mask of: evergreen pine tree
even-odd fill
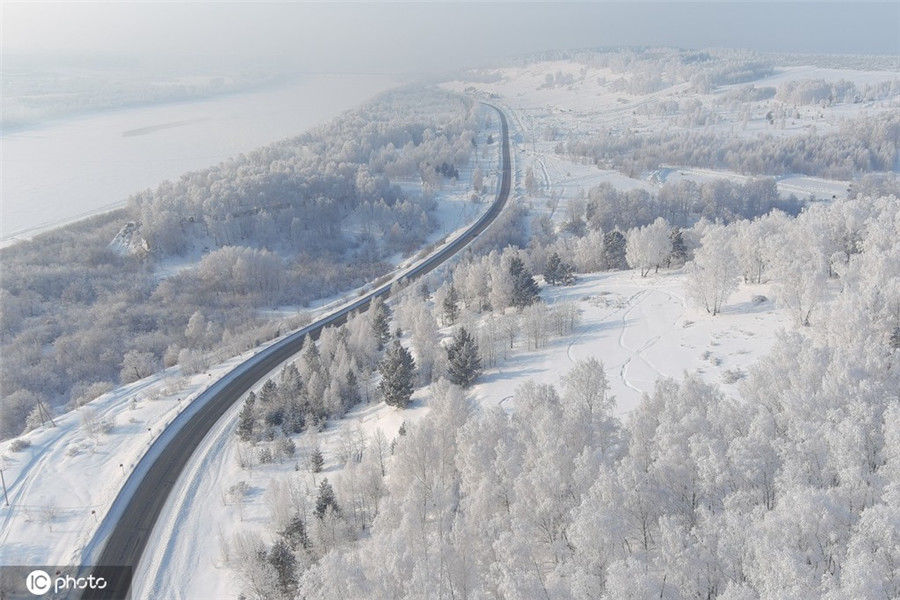
[[[275,542],[269,552],[267,559],[275,570],[277,577],[277,585],[284,598],[292,598],[298,582],[297,571],[297,561],[292,551],[284,540],[278,538]]]
[[[447,324],[454,324],[459,317],[458,294],[456,289],[451,283],[447,295],[443,301],[443,313],[444,319]]]
[[[350,407],[357,404],[361,401],[358,378],[352,369],[348,369],[347,375],[345,379],[345,383],[343,391],[343,400],[345,407]]]
[[[311,338],[307,337],[304,345],[305,347],[302,356],[304,364],[306,368],[305,373],[310,374],[314,372],[320,372],[322,367],[320,354],[316,343]]]
[[[532,304],[537,300],[539,288],[532,275],[525,267],[523,262],[517,255],[510,260],[509,271],[513,279],[513,288],[511,304],[518,308],[523,308]]]
[[[334,512],[340,512],[333,489],[326,477],[322,481],[319,487],[319,493],[316,502],[315,515],[320,519],[324,517],[328,507],[331,507]]]
[[[478,353],[478,348],[474,338],[465,328],[461,327],[456,333],[451,343],[447,348],[448,362],[448,376],[451,382],[464,388],[470,387],[481,374],[481,360]]]
[[[300,373],[295,362],[291,362],[282,369],[281,378],[279,388],[282,388],[284,393],[288,395],[297,395],[302,387],[302,382]]]
[[[409,401],[413,390],[415,364],[411,353],[399,343],[396,339],[386,353],[379,366],[379,371],[382,377],[378,387],[383,396],[385,402],[390,405],[405,408]]]
[[[549,257],[544,274],[545,280],[552,285],[571,285],[575,282],[574,271],[574,267],[562,260],[556,251]]]
[[[296,550],[300,548],[308,549],[310,546],[310,541],[306,530],[306,526],[304,521],[300,514],[295,514],[280,533],[281,536],[292,550]]]
[[[576,280],[574,272],[574,266],[566,262],[562,262],[560,266],[559,276],[559,280],[561,284],[565,286],[569,286],[574,284]]]
[[[379,297],[372,300],[371,306],[372,312],[372,321],[373,333],[378,343],[379,350],[383,349],[385,345],[390,339],[390,318],[387,308],[382,299]]]
[[[285,402],[284,409],[284,419],[282,425],[282,429],[286,435],[294,434],[302,432],[305,424],[305,415],[303,406],[300,401],[292,397]]]
[[[313,473],[320,473],[324,464],[324,458],[320,449],[316,447],[310,456],[309,463],[310,461],[310,468]]]
[[[251,392],[244,404],[239,414],[237,428],[236,432],[239,438],[244,441],[248,441],[253,438],[255,422],[254,406],[255,402],[255,395]]]
[[[277,386],[273,379],[268,379],[261,388],[258,397],[259,401],[264,404],[269,403],[276,399],[277,395]]]
[[[626,257],[626,237],[618,230],[613,230],[604,234],[604,252],[608,268],[612,270],[617,269],[627,269],[628,265]]]
[[[544,272],[544,277],[546,282],[551,285],[555,285],[559,282],[560,270],[562,261],[558,253],[554,252],[548,259]]]
[[[670,239],[672,248],[667,261],[667,266],[671,266],[672,263],[679,265],[685,264],[687,256],[687,250],[682,231],[679,227],[674,227],[670,234]]]

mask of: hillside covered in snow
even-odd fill
[[[234,404],[197,448],[169,497],[133,581],[135,598],[350,599],[387,598],[706,599],[886,599],[900,596],[900,191],[898,180],[900,76],[896,59],[769,55],[742,51],[646,49],[549,53],[463,73],[423,91],[402,90],[313,133],[169,183],[132,200],[132,221],[95,223],[109,239],[85,260],[118,264],[147,283],[150,298],[187,306],[183,284],[199,284],[191,296],[210,310],[182,312],[168,339],[129,312],[140,334],[130,338],[120,372],[53,395],[54,400],[17,416],[30,431],[0,443],[12,506],[0,511],[0,561],[77,561],[127,474],[175,416],[228,369],[287,331],[372,287],[453,235],[481,214],[497,190],[498,122],[478,101],[489,101],[507,114],[512,142],[513,190],[503,214],[460,255],[416,282],[396,282],[389,298],[321,333]],[[6,319],[4,342],[29,351],[4,368],[24,390],[27,357],[62,360],[80,355],[72,333],[58,343],[49,324],[27,334],[17,320]],[[39,285],[20,272],[21,288],[1,292],[25,322],[37,324],[50,292],[92,307],[91,290],[74,282],[57,291],[47,264]],[[261,327],[231,332],[222,325],[247,316]],[[95,486],[82,476],[90,471],[105,483]]]

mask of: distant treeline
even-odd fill
[[[900,114],[885,114],[873,117],[863,117],[849,121],[836,132],[821,134],[812,132],[790,137],[767,134],[751,139],[738,138],[724,133],[685,131],[654,132],[642,134],[611,130],[602,135],[588,139],[573,141],[558,150],[575,157],[585,157],[605,167],[612,167],[633,175],[658,168],[661,164],[676,164],[727,169],[750,175],[778,175],[795,173],[839,179],[850,179],[860,174],[875,171],[892,171],[896,165],[900,131]]]

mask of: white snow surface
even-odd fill
[[[772,346],[779,330],[790,326],[790,320],[783,310],[775,307],[767,285],[744,285],[730,297],[721,315],[713,317],[685,301],[687,277],[679,270],[640,277],[636,270],[582,275],[574,286],[545,289],[544,296],[548,304],[573,300],[581,311],[582,321],[570,337],[551,339],[545,348],[535,351],[521,351],[495,369],[488,370],[471,392],[480,404],[509,406],[507,401],[517,384],[528,379],[541,383],[555,384],[578,361],[595,356],[604,365],[620,417],[626,415],[639,404],[642,394],[652,392],[656,380],[662,377],[681,378],[687,372],[696,373],[710,383],[720,384],[724,392],[737,396],[736,383],[726,384],[723,380],[726,371],[744,372]],[[753,296],[766,296],[766,302],[753,303]]]

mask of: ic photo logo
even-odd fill
[[[37,569],[30,572],[26,578],[26,589],[34,595],[42,595],[50,590],[52,583],[52,579],[48,573],[39,569]]]
[[[25,581],[26,588],[32,595],[41,596],[52,590],[55,595],[62,591],[75,590],[104,590],[109,582],[103,577],[97,577],[92,574],[87,577],[77,577],[68,574],[51,577],[45,570],[35,569],[28,574]]]

